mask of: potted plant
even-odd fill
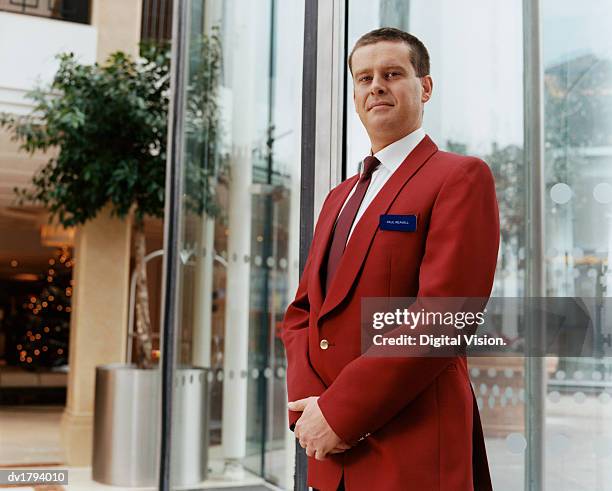
[[[170,59],[168,46],[141,45],[141,56],[135,60],[121,52],[112,53],[104,64],[83,65],[71,54],[59,54],[59,68],[50,87],[37,89],[27,94],[34,102],[33,112],[25,117],[0,113],[0,127],[9,128],[23,149],[31,153],[53,149],[55,155],[33,176],[31,188],[16,190],[20,202],[34,202],[42,205],[49,211],[50,219],[66,227],[80,226],[93,218],[108,205],[112,214],[120,218],[132,217],[136,276],[136,302],[135,365],[120,364],[97,367],[94,424],[93,478],[109,484],[135,486],[151,485],[156,482],[158,422],[157,404],[150,404],[159,398],[159,375],[154,358],[145,260],[146,248],[144,225],[145,216],[163,218],[165,191],[166,146],[169,99]],[[204,151],[200,159],[186,162],[186,205],[192,211],[214,217],[218,212],[215,197],[215,179],[224,161],[217,156],[217,87],[221,50],[215,30],[212,35],[193,42],[191,48],[194,56],[199,53],[201,63],[192,63],[186,109],[187,131],[198,133]],[[176,375],[185,382],[177,384],[177,396],[203,404],[189,415],[194,418],[207,416],[206,377],[203,368],[188,367]],[[185,448],[185,458],[199,464],[178,481],[187,484],[201,480],[206,472],[206,449]],[[193,427],[200,427],[201,437],[190,437],[201,447],[206,444],[207,428],[205,422],[191,420],[185,427],[186,435],[195,433]]]

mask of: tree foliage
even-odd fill
[[[105,64],[84,65],[78,62],[73,53],[58,55],[60,66],[49,88],[36,88],[27,95],[34,101],[34,111],[26,116],[3,115],[0,124],[13,128],[13,138],[22,141],[21,148],[31,153],[57,148],[57,153],[33,177],[33,188],[16,190],[21,203],[34,202],[42,205],[50,211],[51,216],[67,227],[82,224],[93,218],[107,203],[111,202],[113,214],[124,218],[134,206],[139,223],[147,215],[159,217],[163,214],[169,81],[169,54],[167,49],[152,47],[144,50],[142,59],[134,60],[122,52],[112,53]]]

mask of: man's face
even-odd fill
[[[421,126],[423,106],[431,97],[432,81],[430,75],[420,78],[416,76],[415,71],[410,60],[410,46],[403,42],[389,41],[381,41],[374,44],[363,46],[354,51],[352,59],[352,67],[354,87],[354,101],[356,110],[371,139],[374,152],[413,131]]]

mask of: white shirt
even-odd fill
[[[365,195],[361,203],[352,226],[347,240],[349,240],[356,225],[365,212],[368,207],[392,175],[406,158],[422,140],[426,135],[425,131],[421,128],[418,129],[382,149],[374,155],[381,163],[373,173]],[[356,189],[356,183],[348,196],[340,212],[341,213],[344,208]]]

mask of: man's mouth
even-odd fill
[[[391,103],[383,102],[377,102],[370,106],[371,107],[367,110],[371,110],[374,109],[378,107],[391,107],[392,105]]]

